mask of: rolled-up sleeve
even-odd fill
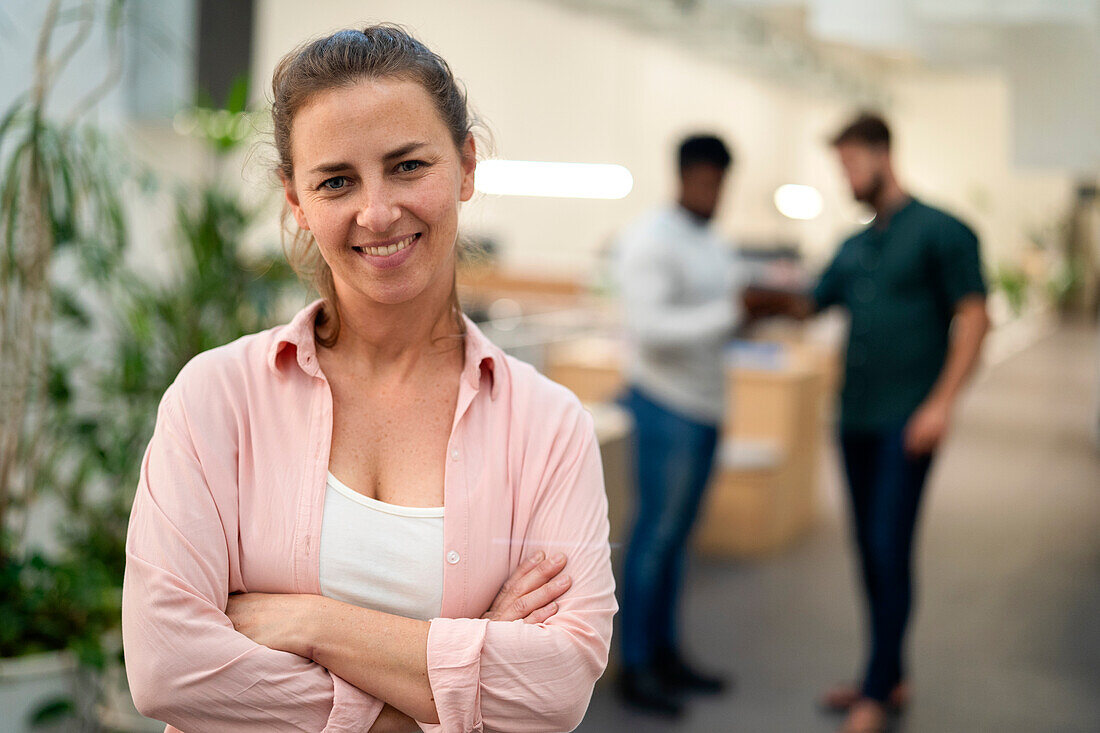
[[[558,601],[558,612],[545,623],[501,622],[478,619],[432,619],[428,640],[428,673],[441,724],[423,729],[451,732],[486,731],[570,731],[579,725],[587,709],[595,683],[606,667],[616,605],[610,555],[607,504],[599,452],[591,416],[577,407],[574,425],[555,441],[557,448],[542,470],[542,478],[523,545],[523,557],[541,549],[550,555],[563,551],[569,560],[565,571],[572,579],[572,586]]]
[[[127,557],[123,596],[123,636],[127,674],[133,698],[140,713],[186,731],[368,731],[384,705],[308,659],[259,645],[237,632],[224,612],[229,592],[229,554],[221,512],[236,510],[218,506],[208,484],[178,395],[173,386],[161,403],[154,435],[144,457],[127,537]]]

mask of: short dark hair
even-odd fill
[[[733,162],[732,154],[724,142],[715,135],[693,135],[684,139],[680,144],[678,152],[679,167],[681,171],[692,165],[702,163],[714,165],[725,171]]]
[[[830,142],[834,148],[846,144],[858,144],[870,147],[878,147],[889,149],[891,142],[891,132],[886,122],[880,115],[870,112],[862,112],[835,135]]]

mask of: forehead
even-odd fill
[[[683,178],[691,178],[695,180],[716,182],[721,180],[724,176],[725,170],[719,166],[705,162],[696,162],[685,167],[680,171]]]
[[[412,140],[441,144],[450,140],[450,135],[427,91],[417,82],[400,79],[364,79],[353,84],[321,91],[311,97],[295,116],[291,131],[291,150],[296,166],[318,157],[357,155],[383,155],[399,145]]]
[[[851,163],[859,163],[868,162],[882,155],[886,152],[884,148],[853,142],[847,142],[836,145],[835,149],[842,162],[846,164]]]

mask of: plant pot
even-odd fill
[[[50,724],[32,727],[31,721],[36,712],[49,703],[62,699],[74,701],[77,697],[79,666],[74,655],[66,651],[41,653],[13,658],[0,658],[0,733],[43,733],[49,731],[72,731],[74,726],[74,719],[70,714]]]

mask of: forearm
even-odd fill
[[[989,327],[989,320],[985,310],[984,298],[976,297],[965,300],[959,307],[954,318],[954,327],[944,367],[929,396],[929,401],[938,401],[948,405],[953,404],[963,386],[974,370],[978,362],[983,341]]]
[[[754,287],[745,288],[742,298],[745,310],[753,318],[762,318],[772,316],[785,316],[803,320],[814,314],[817,309],[812,297],[801,293],[772,290]]]
[[[123,637],[126,653],[126,669],[135,705],[145,716],[167,722],[181,730],[286,731],[318,730],[361,731],[370,725],[382,707],[382,703],[306,658],[257,644],[228,626],[224,615],[208,602],[181,588],[181,580],[131,554],[128,559],[123,598]]]
[[[438,718],[427,672],[427,652],[428,622],[404,618],[317,596],[302,628],[301,653],[363,691],[380,699],[416,720],[431,723],[437,722]]]

